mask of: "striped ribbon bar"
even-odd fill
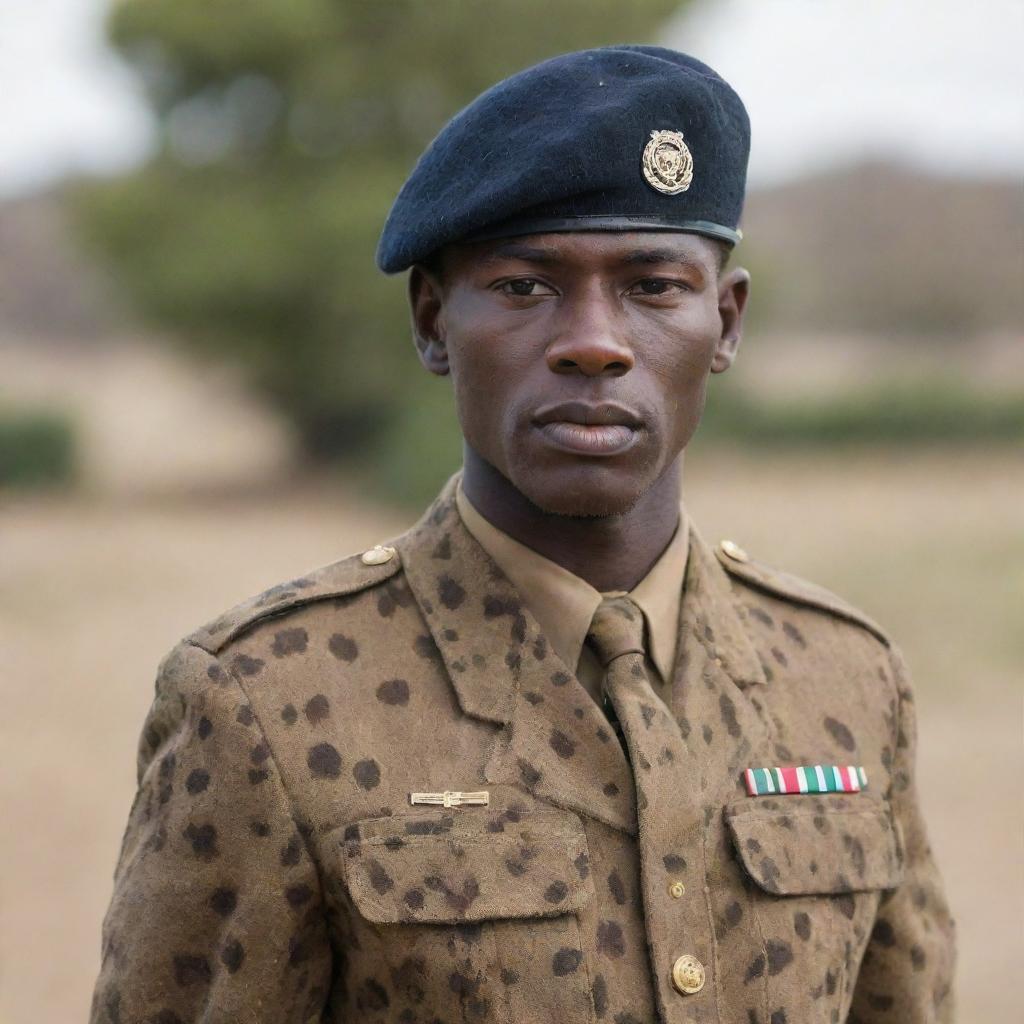
[[[744,777],[749,796],[844,792],[858,792],[867,787],[867,780],[864,768],[859,766],[814,765],[810,766],[759,768],[745,769]]]

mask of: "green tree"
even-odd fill
[[[83,189],[76,203],[83,231],[110,263],[129,298],[144,315],[201,351],[241,361],[256,386],[292,418],[308,453],[317,459],[356,459],[374,466],[413,501],[432,491],[442,470],[457,465],[459,453],[446,382],[427,379],[411,352],[403,281],[382,276],[373,265],[374,248],[389,205],[417,156],[448,117],[486,86],[524,66],[563,51],[622,41],[649,41],[680,0],[213,0],[122,0],[112,11],[110,35],[141,73],[159,121],[160,147],[146,167],[125,177]]]

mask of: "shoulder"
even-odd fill
[[[718,560],[734,584],[756,595],[761,595],[819,613],[867,632],[889,649],[893,646],[888,633],[869,615],[824,587],[791,574],[755,559],[733,541],[724,540],[714,549]]]
[[[401,570],[401,558],[394,544],[381,544],[276,585],[241,602],[185,637],[182,643],[201,649],[211,655],[218,655],[230,643],[268,620],[278,619],[295,611],[318,603],[352,596],[384,585]]]
[[[155,693],[140,739],[138,755],[139,778],[170,735],[195,723],[200,739],[213,730],[258,729],[249,689],[241,685],[240,677],[250,676],[264,663],[246,651],[246,645],[266,625],[277,628],[275,653],[283,656],[296,652],[296,641],[304,630],[292,627],[294,619],[327,603],[332,620],[337,618],[340,603],[358,603],[361,594],[374,595],[377,601],[400,599],[389,596],[402,563],[396,547],[388,543],[352,555],[272,587],[240,603],[179,640],[162,659],[157,670]],[[348,650],[342,649],[335,655],[344,658]]]

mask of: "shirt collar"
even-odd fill
[[[509,579],[527,605],[554,650],[568,666],[577,666],[592,618],[604,595],[580,577],[516,540],[484,518],[464,494],[460,475],[456,492],[456,502],[459,514],[468,530]],[[641,609],[646,620],[650,657],[664,681],[671,679],[678,637],[678,626],[688,548],[689,522],[681,502],[679,524],[671,541],[647,574],[629,594]]]

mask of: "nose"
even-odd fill
[[[615,313],[604,300],[589,296],[566,308],[555,337],[547,347],[546,356],[549,369],[562,374],[579,372],[586,376],[620,376],[628,372],[634,365],[633,353],[622,337],[622,326],[616,322]]]

